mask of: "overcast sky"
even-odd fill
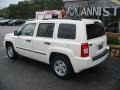
[[[0,0],[0,9],[4,8],[5,7],[9,6],[9,4],[16,4],[20,1],[24,1],[22,0]]]

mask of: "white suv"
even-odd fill
[[[73,72],[78,73],[83,70],[94,66],[102,62],[107,58],[108,54],[109,48],[107,45],[107,38],[104,31],[104,28],[101,21],[99,20],[89,20],[85,19],[77,20],[66,20],[60,19],[62,20],[44,20],[30,21],[25,23],[20,30],[16,31],[15,32],[10,34],[6,34],[3,42],[5,47],[7,51],[8,57],[11,59],[15,59],[18,54],[49,64],[56,75],[61,78],[66,78],[70,76]]]

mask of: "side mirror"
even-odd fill
[[[14,36],[19,36],[19,35],[18,31],[14,31]]]

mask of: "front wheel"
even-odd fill
[[[73,73],[73,71],[72,66],[68,58],[64,56],[60,55],[58,55],[52,58],[51,66],[53,71],[54,71],[55,75],[56,75],[60,78],[65,79],[69,78]]]
[[[8,44],[6,48],[7,50],[7,54],[10,59],[15,59],[17,57],[17,53],[16,53],[12,44]]]
[[[15,26],[17,24],[13,23],[12,26]]]

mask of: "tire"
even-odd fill
[[[17,58],[18,55],[17,54],[14,49],[14,48],[12,44],[8,44],[6,48],[7,50],[7,54],[9,58],[15,60],[13,59]]]
[[[54,56],[52,59],[51,63],[51,67],[55,75],[62,79],[67,79],[71,77],[73,73],[73,69],[71,64],[69,60],[66,56],[60,55],[56,55],[58,56]]]
[[[15,22],[14,24],[13,22],[12,26],[16,26]]]
[[[5,23],[5,26],[9,25],[7,24],[9,23]]]

